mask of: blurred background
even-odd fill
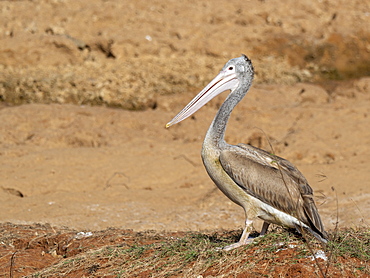
[[[326,227],[367,225],[370,211],[370,167],[368,163],[370,152],[370,65],[369,2],[360,0],[348,1],[303,0],[299,1],[256,0],[202,1],[105,1],[101,0],[85,1],[51,0],[47,1],[0,1],[0,199],[2,206],[0,221],[16,223],[47,223],[81,229],[101,229],[112,226],[137,230],[178,230],[235,229],[243,226],[244,217],[242,209],[232,203],[216,189],[204,170],[200,157],[201,144],[205,133],[223,98],[217,98],[190,119],[168,130],[163,127],[200,90],[214,77],[228,60],[244,53],[253,61],[256,75],[252,90],[234,112],[230,121],[226,138],[229,143],[248,143],[275,153],[294,162],[308,179],[315,192],[318,207]]]

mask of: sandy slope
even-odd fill
[[[43,1],[39,3],[23,1],[0,1],[0,99],[5,102],[0,110],[0,221],[18,223],[40,222],[80,229],[99,229],[111,226],[139,230],[195,230],[242,227],[244,216],[242,210],[217,191],[203,168],[199,154],[204,134],[223,98],[218,98],[190,119],[168,130],[163,127],[219,70],[227,60],[246,52],[253,61],[257,72],[256,83],[247,97],[233,113],[226,136],[229,143],[245,142],[269,150],[268,137],[276,154],[290,160],[304,173],[318,196],[318,206],[326,228],[333,228],[338,213],[340,226],[369,224],[370,202],[370,167],[368,161],[370,154],[370,81],[368,69],[369,61],[368,7],[365,1],[289,1],[283,6],[276,1],[223,1],[204,3],[200,1],[155,1],[149,6],[147,1]],[[333,82],[327,78],[354,78]],[[322,85],[308,84],[315,80]],[[103,104],[100,108],[89,104]],[[23,104],[14,107],[8,103]]]

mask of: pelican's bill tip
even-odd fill
[[[171,126],[173,125],[171,124],[173,123],[169,122],[165,125],[166,130],[167,129]]]

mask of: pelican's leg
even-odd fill
[[[224,247],[223,250],[228,251],[250,243],[253,241],[253,238],[249,239],[248,238],[249,235],[253,229],[253,220],[246,219],[246,225],[241,237],[239,241],[239,242],[229,245]]]
[[[265,221],[264,221],[260,234],[260,236],[263,236],[266,232],[267,231],[270,224],[271,223],[269,223]]]

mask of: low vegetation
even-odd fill
[[[27,233],[10,233],[11,229],[2,227],[1,233],[3,248],[0,261],[0,275],[8,274],[12,277],[45,277],[207,277],[370,277],[370,233],[368,227],[344,229],[331,234],[331,242],[325,247],[312,238],[305,239],[293,232],[276,228],[263,237],[257,239],[250,245],[226,252],[218,248],[237,241],[242,231],[230,231],[199,233],[190,232],[176,233],[158,233],[150,231],[139,233],[125,230],[111,229],[103,231],[82,234],[71,230],[50,231],[50,227],[36,226],[36,232],[39,236],[35,237],[35,227],[6,224],[16,230],[25,229]],[[35,253],[32,260],[48,261],[48,257],[55,259],[44,265],[34,266],[27,259],[26,251]],[[3,250],[7,249],[6,255]]]

